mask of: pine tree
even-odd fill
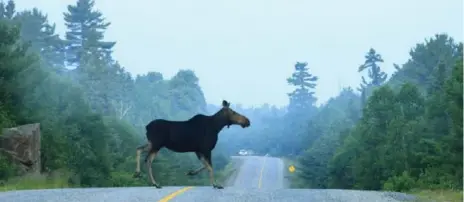
[[[21,37],[23,42],[30,43],[31,46],[29,50],[40,54],[42,62],[46,67],[52,68],[56,72],[61,72],[64,68],[64,43],[55,32],[55,24],[51,25],[48,22],[47,16],[45,15],[36,8],[20,12],[14,17],[15,22],[19,23],[21,27]]]
[[[5,6],[4,7],[4,11],[3,16],[7,19],[13,19],[14,15],[15,17],[16,11],[16,6],[13,0],[9,0]]]
[[[4,2],[0,1],[0,20],[4,19],[5,17],[5,6],[6,6]]]
[[[368,69],[368,76],[371,80],[370,82],[366,82],[366,80],[362,76],[363,84],[367,86],[371,85],[376,87],[379,86],[385,82],[387,78],[387,74],[381,70],[377,63],[381,63],[384,62],[380,54],[376,53],[376,52],[372,47],[365,56],[365,60],[364,64],[360,65],[358,72],[365,71],[363,70]]]
[[[67,62],[71,65],[79,65],[82,59],[87,55],[98,55],[102,58],[109,59],[112,51],[112,49],[116,42],[107,42],[103,41],[104,36],[104,32],[111,23],[105,21],[101,12],[94,10],[94,0],[78,0],[76,5],[69,5],[67,9],[69,13],[64,13],[65,24],[68,29],[66,33],[66,38]]]
[[[314,95],[314,91],[313,91],[316,86],[316,82],[318,79],[318,77],[313,75],[308,72],[309,70],[306,63],[297,62],[294,67],[295,67],[295,71],[290,78],[287,78],[287,83],[297,88],[294,91],[288,94],[290,99],[289,110],[292,111],[296,111],[303,112],[308,110],[312,108],[317,99]]]

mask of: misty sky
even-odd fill
[[[388,74],[393,71],[393,63],[403,64],[408,58],[410,49],[417,43],[437,33],[447,33],[458,41],[462,41],[463,29],[462,11],[463,7],[461,0],[390,0],[386,1],[356,0],[347,1],[273,0],[233,0],[228,1],[208,0],[134,0],[130,1],[96,0],[96,6],[112,24],[106,33],[107,40],[117,41],[114,56],[127,70],[134,74],[143,74],[149,71],[161,72],[166,78],[170,78],[180,69],[193,69],[199,78],[208,103],[219,104],[222,99],[226,99],[235,104],[239,103],[248,106],[266,103],[282,106],[288,103],[287,93],[292,89],[285,82],[293,71],[293,67],[296,61],[307,61],[312,73],[320,78],[316,91],[320,103],[337,94],[341,86],[358,86],[361,74],[357,72],[358,66],[363,63],[365,53],[373,46],[386,60],[382,67]],[[57,31],[62,34],[65,30],[63,15],[68,4],[74,4],[76,0],[15,0],[18,10],[29,9],[36,6],[49,16],[49,20],[57,24]]]

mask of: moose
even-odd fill
[[[230,108],[230,103],[225,100],[223,100],[221,109],[213,115],[196,114],[188,120],[184,121],[173,121],[162,119],[155,119],[146,125],[146,131],[147,143],[136,148],[136,170],[133,177],[140,177],[140,157],[142,152],[147,152],[145,160],[151,185],[159,189],[162,187],[154,180],[151,165],[160,149],[164,147],[172,151],[181,153],[190,152],[195,152],[198,159],[202,162],[203,166],[197,169],[188,171],[186,174],[192,176],[197,174],[206,168],[209,172],[210,183],[215,189],[223,189],[223,187],[215,182],[211,158],[211,154],[217,143],[219,133],[225,126],[229,127],[232,125],[239,125],[243,128],[250,127],[250,120],[246,117],[236,112]]]

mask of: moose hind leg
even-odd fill
[[[211,155],[211,151],[202,155],[202,161],[206,168],[208,169],[209,173],[210,183],[212,184],[213,188],[219,189],[223,189],[223,186],[220,185],[216,183],[214,176],[214,171],[212,166]]]
[[[140,177],[140,160],[141,154],[143,151],[147,151],[151,149],[151,143],[147,143],[147,144],[137,147],[136,152],[136,170],[133,176],[135,178]]]
[[[157,183],[156,182],[153,176],[152,167],[152,163],[156,156],[159,150],[150,150],[150,151],[147,155],[146,159],[145,159],[150,181],[152,186],[154,186],[159,189],[162,187]]]

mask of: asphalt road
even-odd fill
[[[269,189],[279,189],[284,188],[284,164],[282,160],[278,158],[267,157],[253,156],[248,156],[244,157],[233,157],[235,161],[242,161],[240,164],[240,168],[238,171],[236,178],[231,186],[235,188],[242,189],[258,188]]]
[[[146,201],[153,202],[157,201],[162,202],[273,202],[309,202],[313,201],[318,202],[345,202],[349,202],[403,201],[412,200],[414,197],[399,193],[378,192],[370,191],[295,189],[286,189],[283,175],[286,170],[282,161],[278,158],[266,157],[248,156],[246,157],[234,157],[235,161],[239,161],[239,169],[235,176],[229,181],[230,185],[221,190],[214,189],[210,186],[200,187],[165,187],[158,189],[151,187],[107,188],[54,189],[47,190],[13,191],[0,193],[0,201],[11,202],[111,202],[139,202]]]

